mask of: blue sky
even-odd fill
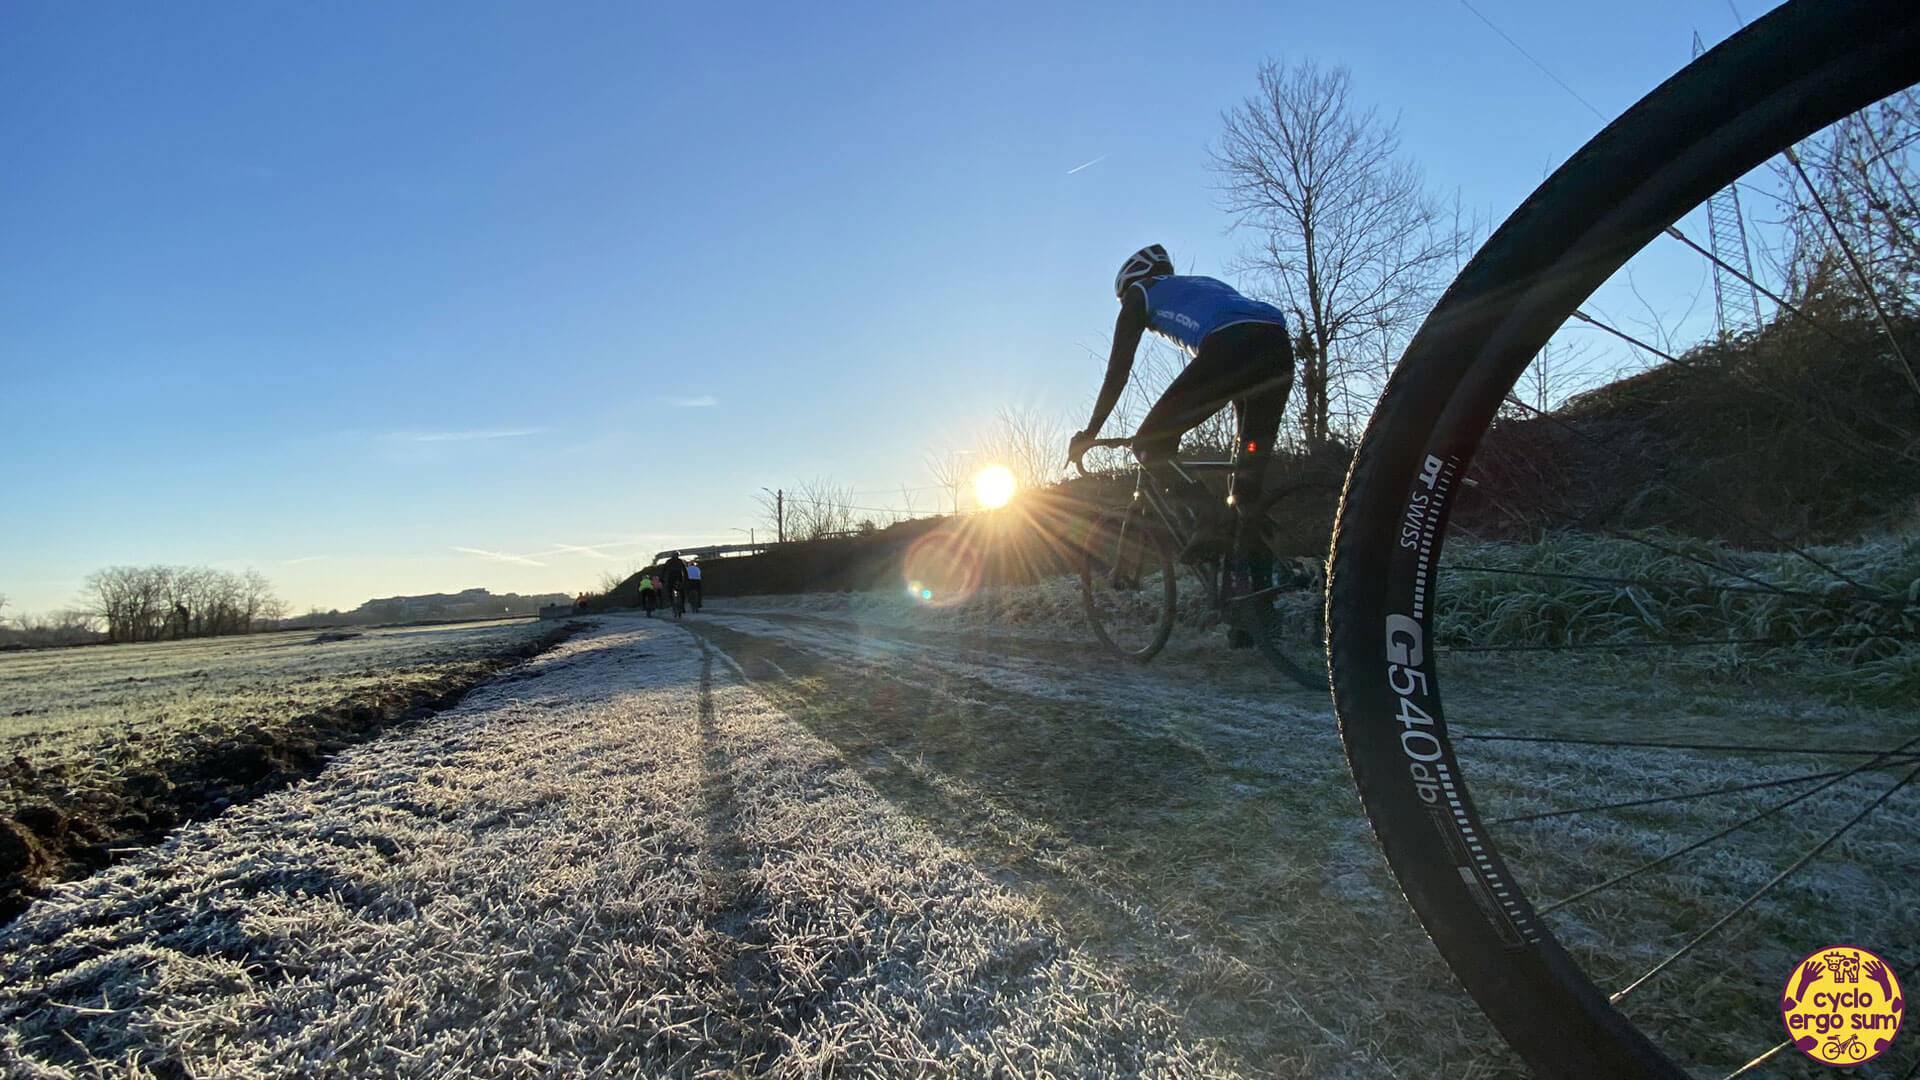
[[[1221,111],[1249,93],[1262,58],[1312,56],[1351,67],[1360,97],[1399,114],[1406,147],[1436,188],[1497,219],[1598,127],[1595,118],[1457,0],[1328,4],[873,5],[239,4],[78,6],[14,1],[0,8],[0,238],[0,414],[9,437],[0,453],[0,588],[18,612],[65,606],[88,571],[112,563],[165,561],[263,569],[295,606],[350,606],[372,595],[466,588],[570,592],[667,544],[729,540],[756,520],[755,491],[828,475],[861,490],[927,484],[923,454],[967,443],[1002,404],[1080,416],[1099,379],[1116,265],[1135,246],[1158,240],[1197,272],[1218,272],[1234,251],[1204,163]],[[1609,116],[1684,63],[1693,29],[1714,42],[1736,25],[1726,0],[1622,0],[1598,19],[1590,6],[1475,0],[1476,7]]]

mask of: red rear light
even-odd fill
[[[1255,441],[1249,440],[1246,444],[1246,451],[1250,454],[1257,452],[1257,445]]]

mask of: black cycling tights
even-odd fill
[[[1270,458],[1291,389],[1294,365],[1291,341],[1283,326],[1267,323],[1244,323],[1215,331],[1204,340],[1196,356],[1175,379],[1142,422],[1133,445],[1145,460],[1172,458],[1183,435],[1231,402],[1236,418],[1235,466],[1231,489],[1235,506],[1249,511],[1258,504]],[[1236,537],[1236,549],[1247,552],[1244,535]],[[1247,522],[1243,518],[1241,532],[1245,534]]]

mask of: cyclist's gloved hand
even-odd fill
[[[1076,433],[1070,438],[1068,450],[1068,464],[1078,467],[1085,453],[1091,448],[1091,444],[1097,439],[1097,434],[1086,429]]]

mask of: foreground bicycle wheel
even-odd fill
[[[1149,526],[1139,515],[1122,511],[1099,514],[1089,524],[1081,547],[1080,579],[1083,605],[1089,626],[1103,645],[1120,658],[1143,664],[1152,659],[1165,645],[1173,628],[1176,604],[1176,579],[1174,557],[1165,531]]]
[[[1912,297],[1880,298],[1864,273],[1848,315],[1789,310],[1734,351],[1689,352],[1576,408],[1530,408],[1511,393],[1547,342],[1572,318],[1628,338],[1580,306],[1634,255],[1712,195],[1796,142],[1920,80],[1920,6],[1909,0],[1791,2],[1699,59],[1609,126],[1535,191],[1463,270],[1412,342],[1381,399],[1352,465],[1334,541],[1328,607],[1331,672],[1340,728],[1359,793],[1391,868],[1446,961],[1509,1044],[1542,1076],[1736,1075],[1794,1048],[1779,1015],[1780,986],[1796,957],[1836,942],[1857,942],[1918,969],[1913,871],[1920,717],[1910,690],[1920,626],[1920,584],[1905,581],[1916,543],[1893,514],[1860,524],[1919,475],[1911,360],[1920,345]],[[1692,394],[1719,410],[1751,405],[1745,452],[1833,443],[1834,471],[1888,485],[1842,526],[1809,509],[1815,495],[1734,497],[1702,461],[1674,451],[1692,432],[1650,425]],[[1783,387],[1753,369],[1774,332],[1831,338],[1814,362],[1872,383],[1845,407],[1821,403],[1839,374]],[[1899,1076],[1916,1054],[1911,1032],[1890,1064]]]

